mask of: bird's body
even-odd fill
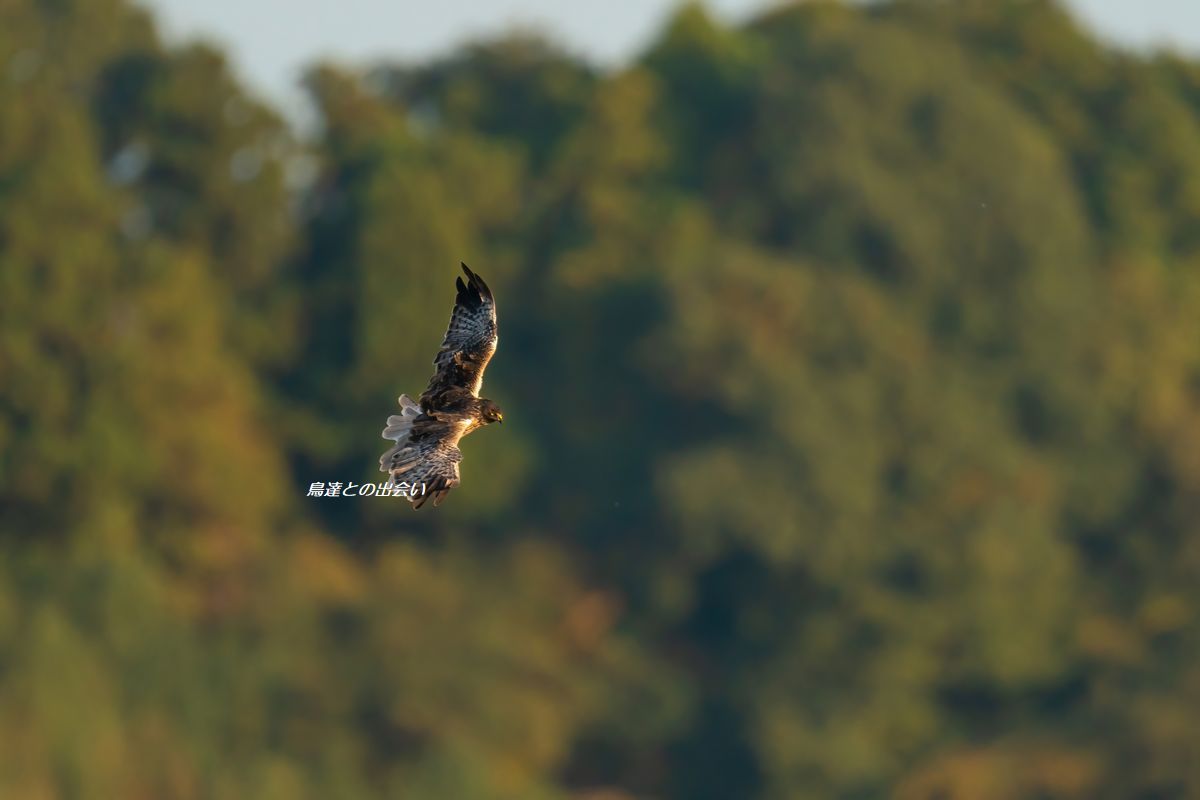
[[[436,370],[425,391],[415,403],[408,395],[400,395],[401,414],[390,416],[381,436],[396,443],[380,458],[380,470],[389,474],[392,485],[406,494],[415,508],[420,508],[431,496],[436,507],[449,491],[460,484],[458,464],[462,457],[458,445],[462,438],[482,426],[502,420],[500,409],[490,400],[479,396],[484,371],[496,349],[498,340],[495,303],[491,291],[482,279],[462,263],[468,281],[457,280],[458,294],[448,330],[434,362]]]

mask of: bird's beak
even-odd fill
[[[502,424],[503,422],[503,415],[498,413],[497,417],[497,421]]]

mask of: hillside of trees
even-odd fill
[[[419,64],[313,65],[305,80],[319,128],[305,136],[239,81],[214,45],[166,45],[149,14],[126,0],[0,0],[0,797],[36,800],[766,800],[803,798],[1183,800],[1200,794],[1200,57],[1115,50],[1049,0],[892,0],[866,6],[798,2],[732,27],[698,4],[682,5],[634,63],[602,72],[547,40],[513,33]],[[421,392],[448,318],[460,259],[487,278],[499,302],[501,343],[484,385],[506,418],[464,443],[463,484],[436,511],[388,498],[306,497],[311,482],[379,482],[380,431],[400,392]]]

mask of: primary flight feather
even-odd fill
[[[449,491],[460,484],[458,464],[462,457],[458,445],[462,438],[482,426],[503,420],[502,414],[495,402],[479,396],[484,372],[497,347],[498,333],[495,301],[487,284],[464,263],[462,269],[468,279],[457,278],[457,297],[445,337],[434,361],[436,372],[416,403],[405,393],[399,397],[401,413],[388,418],[381,437],[394,441],[395,445],[380,457],[380,470],[389,474],[392,486],[406,495],[417,510],[430,498],[437,507]]]

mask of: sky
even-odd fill
[[[297,83],[304,67],[320,59],[364,64],[380,58],[415,62],[452,49],[461,42],[518,28],[542,30],[566,48],[602,65],[618,65],[636,55],[653,37],[678,0],[421,0],[139,0],[140,5],[152,9],[169,42],[180,42],[198,38],[219,42],[228,50],[236,73],[294,118],[302,117],[303,99]],[[1200,54],[1200,0],[1066,0],[1078,16],[1104,38],[1126,46],[1143,47],[1166,45]],[[726,20],[737,22],[777,3],[770,0],[706,0],[707,7]]]

